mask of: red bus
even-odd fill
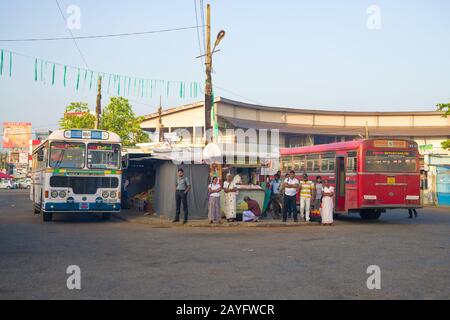
[[[420,194],[420,174],[419,155],[417,143],[411,140],[391,139],[369,139],[293,148],[281,148],[280,153],[282,173],[286,173],[293,169],[299,178],[306,172],[312,181],[318,176],[328,180],[335,188],[335,214],[348,214],[357,211],[363,219],[378,219],[386,209],[396,209],[400,208],[409,209],[421,207]]]

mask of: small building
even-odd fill
[[[273,151],[281,147],[297,147],[352,140],[365,137],[403,138],[415,140],[421,148],[423,158],[421,162],[424,196],[425,203],[438,203],[437,189],[445,191],[440,193],[449,193],[446,182],[437,176],[446,177],[446,166],[450,166],[450,152],[440,149],[440,143],[450,138],[450,118],[443,118],[442,112],[432,111],[373,112],[369,111],[329,111],[266,106],[246,103],[232,100],[221,97],[215,97],[215,109],[217,116],[217,125],[220,132],[221,142],[226,142],[232,145],[238,145],[236,130],[255,130],[258,144],[267,143],[267,150]],[[182,144],[187,147],[202,148],[205,144],[205,111],[203,102],[197,102],[168,109],[147,115],[141,125],[142,129],[149,132],[154,132],[162,127],[162,132],[166,134],[172,134],[180,128],[188,133],[188,138],[183,139]],[[261,132],[267,132],[267,138],[265,142],[260,141]],[[434,165],[438,158],[440,165]],[[432,149],[431,156],[428,148]]]

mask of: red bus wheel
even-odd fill
[[[364,220],[376,220],[380,218],[381,214],[381,212],[377,210],[362,210],[360,213],[361,218]]]

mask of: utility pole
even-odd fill
[[[100,125],[101,107],[101,97],[102,99],[101,92],[102,78],[103,77],[99,76],[98,81],[98,90],[96,104],[96,114],[95,129],[99,129]]]
[[[365,129],[365,133],[366,139],[369,139],[369,135],[368,122],[366,122]]]
[[[162,115],[162,98],[160,95],[160,102],[158,110],[158,126],[157,124],[158,136],[159,142],[163,142],[164,141],[163,137],[164,133],[163,132]]]
[[[212,63],[211,40],[211,23],[210,8],[210,4],[207,4],[206,11],[206,57],[205,64],[206,68],[205,69],[206,73],[205,92],[205,99],[204,103],[205,111],[205,141],[207,144],[207,139],[206,132],[208,129],[212,129],[211,119],[212,103],[212,75],[211,77],[212,69]]]

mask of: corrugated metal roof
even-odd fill
[[[287,107],[267,106],[252,104],[229,99],[221,97],[216,97],[214,101],[244,108],[268,111],[285,112],[307,114],[341,115],[371,116],[382,115],[394,116],[397,115],[442,115],[442,112],[436,111],[401,111],[389,112],[381,111],[383,112],[371,111],[349,111],[308,109]],[[162,112],[162,116],[169,114],[200,107],[203,107],[203,101],[193,103],[184,105],[177,107],[167,109]],[[158,113],[156,112],[145,116],[145,121],[159,116]]]

